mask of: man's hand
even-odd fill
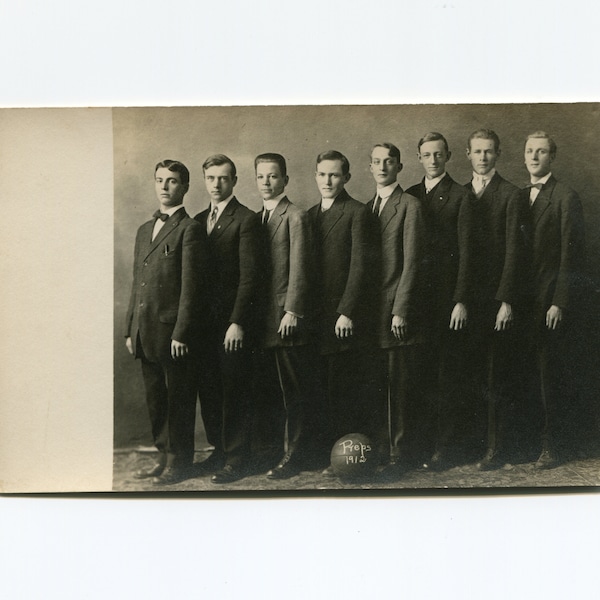
[[[288,312],[286,312],[282,318],[280,324],[278,332],[283,340],[290,337],[296,332],[298,325],[298,317]]]
[[[132,356],[133,354],[133,347],[131,337],[127,337],[125,343],[127,349]]]
[[[338,339],[348,339],[352,337],[353,331],[353,321],[349,318],[343,315],[340,315],[336,323],[335,328],[335,333]]]
[[[184,358],[189,352],[188,346],[184,343],[175,340],[171,340],[171,355],[173,359]]]
[[[408,323],[406,318],[395,315],[394,314],[391,323],[391,330],[395,338],[399,341],[403,341],[406,335],[407,331]]]
[[[463,303],[458,302],[453,309],[451,316],[449,327],[451,329],[458,331],[462,329],[466,326],[467,322],[467,309]]]
[[[546,314],[546,325],[549,330],[554,330],[558,329],[562,320],[562,309],[556,305],[552,305],[548,310]]]
[[[223,345],[226,353],[234,352],[242,349],[243,343],[244,332],[242,326],[235,323],[231,323],[225,335]]]
[[[511,305],[503,301],[497,313],[494,331],[503,331],[507,330],[511,327],[513,320],[512,309]]]

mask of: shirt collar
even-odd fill
[[[531,183],[535,183],[546,184],[551,176],[553,175],[550,171],[548,174],[541,178],[536,178],[538,177],[531,176]]]
[[[285,195],[285,192],[282,193],[273,199],[267,200],[263,200],[263,208],[268,211],[270,211],[274,210]]]
[[[425,186],[428,191],[430,191],[441,182],[441,180],[445,177],[447,173],[445,171],[443,174],[434,179],[429,179],[425,178]]]
[[[216,207],[217,211],[217,214],[220,215],[232,199],[233,198],[233,194],[232,194],[227,198],[217,203],[216,205],[211,202],[211,206],[210,211],[212,212]]]
[[[491,169],[486,175],[481,175],[474,172],[473,171],[472,178],[475,181],[482,181],[484,180],[489,183],[494,176],[496,172],[495,168]]]
[[[180,209],[183,208],[183,203],[173,207],[168,208],[160,207],[160,212],[164,214],[166,214],[170,217],[176,212]]]
[[[321,198],[321,205],[324,210],[331,208],[336,198],[340,196],[339,195],[334,198]]]
[[[383,200],[388,199],[399,185],[397,181],[389,185],[381,188],[378,187],[376,190],[376,194]]]

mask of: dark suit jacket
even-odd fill
[[[379,315],[378,324],[378,344],[383,348],[410,344],[420,341],[420,316],[423,273],[426,245],[426,232],[422,204],[417,198],[406,193],[398,186],[389,198],[379,216],[379,228],[381,246]],[[409,330],[407,339],[401,341],[396,340],[390,329],[393,314],[407,318]],[[368,204],[368,209],[372,212],[375,197]]]
[[[155,239],[151,241],[155,220],[148,221],[138,229],[135,246],[132,292],[126,318],[126,336],[132,338],[136,356],[140,355],[137,340],[138,332],[144,354],[151,362],[170,360],[170,344],[172,339],[194,346],[203,318],[205,302],[207,264],[206,235],[198,224],[190,218],[182,207],[167,220]]]
[[[307,321],[311,318],[309,304],[310,287],[309,282],[312,269],[312,242],[311,229],[308,214],[284,197],[273,211],[266,225],[261,225],[264,252],[260,272],[260,278],[262,282],[261,305],[263,316],[259,335],[261,343],[264,347],[289,346],[307,343]],[[283,340],[277,332],[281,319],[287,310],[302,317],[299,321],[298,332],[294,338]],[[261,213],[256,218],[261,219]]]
[[[532,248],[531,262],[530,293],[537,320],[545,320],[545,312],[552,304],[564,309],[571,309],[577,296],[577,292],[584,279],[583,275],[584,263],[584,226],[582,206],[577,193],[551,176],[541,190],[530,210],[530,220]],[[523,193],[524,199],[529,203],[529,189],[525,189]]]
[[[477,287],[478,302],[481,306],[492,304],[491,309],[497,311],[499,302],[506,302],[512,305],[522,300],[523,288],[525,276],[525,229],[527,218],[527,206],[519,189],[503,178],[496,172],[476,204],[476,229],[478,234],[476,259]],[[473,191],[472,181],[465,185],[469,191]]]
[[[259,232],[256,214],[233,197],[220,216],[208,238],[208,244],[211,279],[209,289],[210,315],[213,324],[221,330],[227,328],[230,323],[235,323],[244,327],[245,331],[252,330],[256,318],[255,314],[258,284],[257,264]],[[205,233],[210,207],[193,217],[198,221]]]
[[[427,196],[424,180],[408,189],[407,193],[420,199],[424,206],[429,240],[427,256],[428,278],[426,293],[433,314],[435,326],[447,329],[453,305],[460,301],[468,307],[474,296],[475,272],[475,251],[474,206],[477,199],[465,187],[455,182],[447,173],[439,184]]]
[[[373,218],[363,203],[351,198],[344,189],[338,196],[329,210],[323,213],[319,204],[311,208],[309,212],[315,235],[315,257],[317,284],[315,298],[319,315],[318,331],[321,345],[321,352],[325,354],[347,350],[357,345],[366,343],[373,332],[373,325],[369,310],[374,286],[372,253],[375,247]],[[353,320],[355,330],[352,339],[348,341],[339,341],[335,335],[335,324],[341,314]]]

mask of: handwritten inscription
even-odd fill
[[[338,445],[342,447],[342,455],[345,458],[346,464],[352,464],[365,463],[367,459],[366,453],[371,452],[371,445],[360,442],[354,441],[351,439],[341,440]]]

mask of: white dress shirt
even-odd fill
[[[207,220],[207,233],[210,234],[221,215],[233,197],[233,194],[227,198],[217,203],[216,205],[211,202],[209,213]],[[217,210],[216,217],[211,227],[211,215],[216,207]]]
[[[532,176],[531,179],[531,184],[546,184],[550,177],[551,177],[552,173],[551,172],[541,178],[539,178]],[[534,187],[530,187],[530,206],[532,206],[537,198],[539,194],[540,190]]]
[[[478,198],[483,194],[483,192],[495,174],[496,170],[492,169],[485,175],[481,175],[473,172],[472,177],[472,183],[473,189]]]
[[[395,190],[399,186],[398,182],[394,182],[387,186],[381,188],[377,187],[376,194],[381,198],[381,202],[379,208],[378,215],[380,215],[385,205]]]
[[[165,221],[163,221],[159,218],[157,218],[153,228],[152,237],[152,241],[155,239],[159,232],[165,224]],[[176,211],[177,211],[183,207],[183,203],[176,206],[166,209],[162,207],[160,208],[160,212],[164,214],[168,214],[170,218]]]
[[[433,188],[437,186],[440,181],[445,177],[447,173],[445,171],[443,174],[434,179],[428,179],[426,176],[425,181],[426,192],[429,193]]]
[[[276,208],[279,203],[286,194],[283,192],[275,198],[268,200],[263,200],[263,210],[269,213],[267,221],[271,218],[272,211]]]

